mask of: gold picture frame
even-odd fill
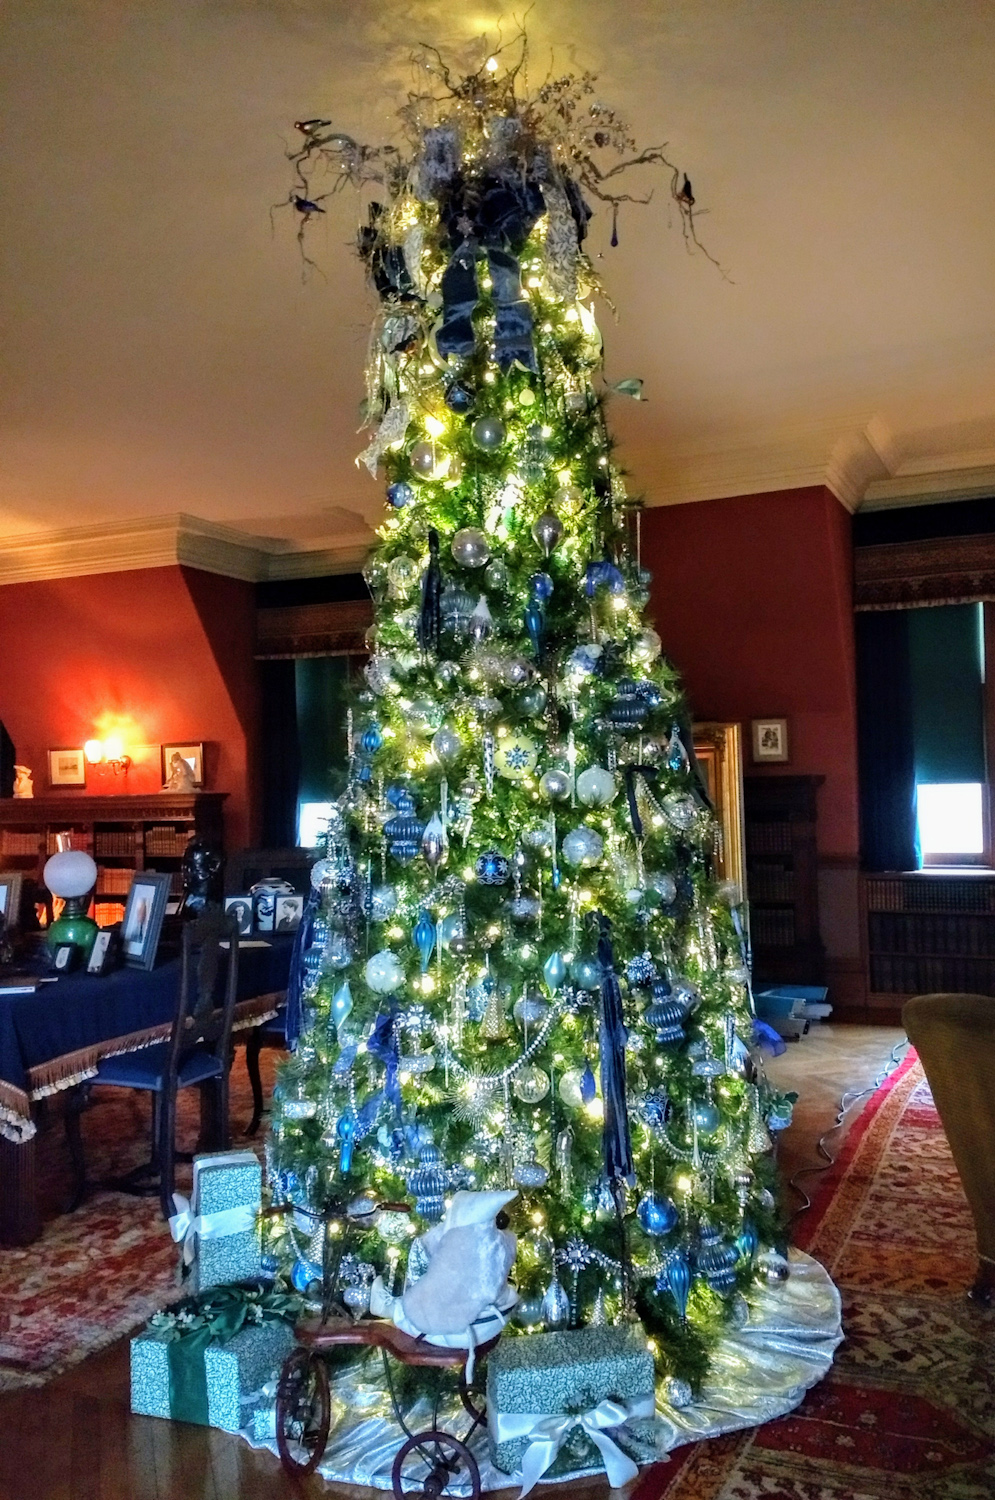
[[[693,740],[695,755],[717,818],[718,826],[715,853],[715,871],[717,879],[735,881],[746,900],[745,830],[742,733],[739,723],[702,722],[693,724]]]
[[[86,786],[86,761],[83,747],[51,748],[48,752],[49,787],[70,787],[81,788]]]

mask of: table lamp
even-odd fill
[[[88,957],[98,931],[97,925],[87,914],[89,899],[97,878],[97,867],[91,856],[83,851],[66,848],[51,856],[44,866],[43,877],[46,889],[66,902],[62,914],[48,927],[47,942],[52,950],[67,942],[79,948],[84,958]]]

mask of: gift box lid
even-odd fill
[[[232,1151],[221,1153],[198,1155],[194,1157],[192,1203],[194,1213],[219,1212],[248,1204],[257,1204],[261,1201],[262,1181],[262,1168],[258,1159],[252,1151]]]
[[[551,1413],[567,1410],[573,1402],[592,1405],[607,1397],[630,1401],[654,1391],[654,1362],[643,1333],[628,1327],[595,1327],[587,1329],[510,1337],[505,1336],[488,1358],[487,1399],[492,1412],[508,1413],[543,1412]]]
[[[489,1358],[489,1369],[496,1371],[527,1369],[552,1369],[582,1363],[593,1363],[607,1359],[639,1357],[651,1369],[654,1363],[644,1334],[631,1327],[599,1326],[576,1330],[566,1330],[503,1338]]]

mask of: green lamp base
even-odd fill
[[[79,948],[84,959],[88,959],[99,929],[95,921],[85,915],[63,915],[51,924],[47,932],[47,945],[53,951],[62,944],[71,944]]]

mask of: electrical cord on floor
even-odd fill
[[[819,1138],[816,1144],[816,1151],[823,1159],[822,1163],[801,1168],[792,1175],[787,1185],[805,1201],[792,1214],[788,1221],[789,1227],[811,1208],[813,1201],[799,1184],[799,1179],[808,1175],[820,1174],[829,1170],[835,1163],[837,1158],[830,1153],[825,1143],[827,1139],[842,1127],[846,1116],[855,1103],[875,1092],[900,1065],[910,1044],[908,1037],[903,1037],[893,1048],[885,1067],[870,1086],[859,1090],[848,1090],[843,1093],[834,1123]]]

